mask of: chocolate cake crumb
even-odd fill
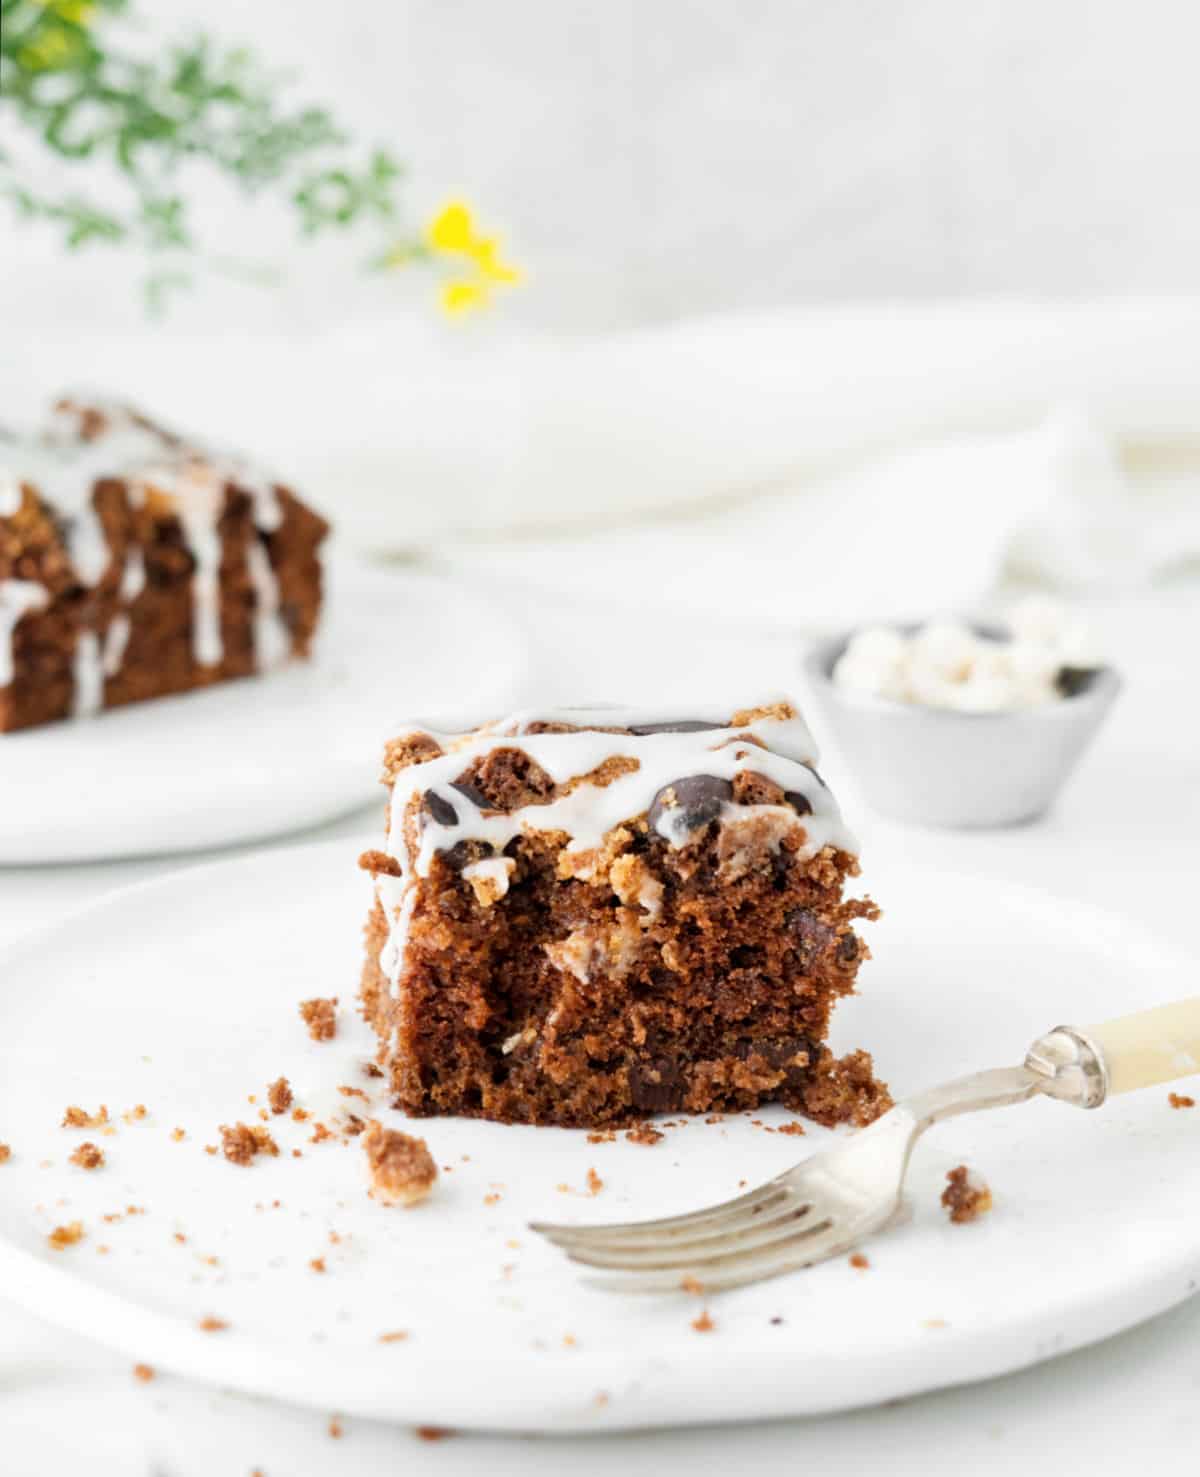
[[[1167,1096],[1171,1107],[1175,1109],[1190,1109],[1196,1107],[1196,1102],[1192,1097],[1172,1092]]]
[[[344,1433],[344,1428],[340,1419],[336,1416],[332,1416],[329,1421],[328,1428],[328,1434],[333,1439],[340,1439]]]
[[[61,1126],[72,1128],[97,1128],[109,1123],[109,1115],[107,1107],[102,1104],[96,1114],[88,1114],[84,1109],[73,1105],[66,1108]]]
[[[53,1249],[60,1250],[84,1240],[85,1232],[81,1221],[76,1220],[65,1225],[55,1227],[48,1236],[48,1242]]]
[[[284,1114],[293,1104],[293,1094],[287,1078],[281,1076],[269,1085],[267,1092],[270,1111],[277,1116]]]
[[[105,1155],[99,1147],[90,1141],[85,1141],[78,1146],[69,1157],[70,1162],[86,1170],[93,1170],[103,1166],[105,1162]]]
[[[322,998],[317,997],[302,1002],[299,1008],[301,1016],[307,1026],[311,1039],[318,1042],[332,1040],[336,1034],[336,1009],[339,997]]]
[[[199,1320],[198,1327],[201,1331],[208,1332],[216,1332],[226,1330],[229,1326],[227,1321],[214,1316],[208,1315]]]
[[[405,1330],[393,1330],[379,1335],[378,1341],[382,1343],[387,1344],[405,1341],[409,1338],[409,1333]]]
[[[135,1107],[123,1114],[123,1121],[128,1124],[145,1119],[148,1115],[148,1111],[144,1104],[137,1104]]]
[[[310,1267],[315,1273],[324,1274],[327,1269],[324,1257],[313,1257],[309,1263]]]
[[[698,1317],[692,1320],[691,1327],[698,1332],[705,1332],[714,1331],[716,1326],[708,1311],[709,1310],[703,1310]]]
[[[180,1142],[184,1140],[186,1136],[185,1130],[181,1127],[175,1127],[171,1132],[170,1138],[175,1142]]]
[[[415,1435],[421,1440],[427,1442],[435,1442],[450,1438],[456,1434],[452,1429],[428,1425],[422,1425],[415,1428]]]
[[[232,1127],[221,1125],[220,1131],[224,1156],[229,1162],[240,1165],[249,1165],[259,1153],[274,1157],[279,1153],[277,1144],[266,1129],[256,1125],[248,1125],[240,1122]]]
[[[860,1270],[868,1270],[871,1264],[867,1256],[862,1253],[854,1253],[849,1258],[849,1263],[851,1267]]]
[[[799,1121],[793,1120],[778,1126],[776,1131],[780,1134],[791,1136],[803,1136],[806,1132],[804,1127]]]
[[[7,1162],[11,1158],[12,1152],[10,1145],[4,1142],[0,1142],[0,1164]]]
[[[972,1174],[965,1165],[960,1165],[947,1174],[948,1184],[941,1197],[941,1203],[949,1211],[951,1222],[959,1224],[975,1221],[993,1208],[993,1198],[990,1190],[984,1182]]]
[[[661,1141],[665,1136],[662,1132],[645,1123],[641,1123],[626,1131],[625,1136],[628,1141],[637,1144],[651,1146]]]
[[[134,1377],[141,1382],[149,1382],[154,1379],[156,1373],[151,1365],[143,1363],[138,1363],[133,1366],[132,1372]]]
[[[372,1183],[371,1195],[387,1205],[412,1206],[428,1195],[436,1179],[438,1171],[424,1141],[385,1127],[377,1120],[370,1120],[361,1140],[366,1155]]]
[[[588,1190],[591,1195],[597,1195],[604,1187],[604,1181],[597,1173],[594,1168],[589,1168],[587,1172],[586,1181]]]
[[[612,1129],[605,1129],[587,1133],[587,1142],[591,1144],[597,1144],[614,1142],[616,1138],[616,1131]]]
[[[399,862],[384,851],[376,849],[370,849],[362,853],[358,860],[358,866],[374,875],[384,875],[399,877],[402,873]]]

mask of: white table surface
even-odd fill
[[[162,1376],[145,1385],[133,1379],[126,1361],[0,1303],[0,1472],[27,1477],[73,1473],[183,1477],[209,1473],[350,1474],[395,1470],[407,1473],[622,1473],[624,1477],[740,1466],[927,1474],[1007,1475],[1019,1465],[1143,1476],[1191,1473],[1200,1445],[1200,1298],[1101,1346],[1004,1379],[820,1420],[576,1440],[463,1436],[430,1444],[407,1430],[348,1420],[340,1441],[328,1435],[328,1416],[230,1395]],[[871,817],[832,754],[823,765],[860,835],[867,881],[872,855],[899,854],[940,867],[1011,879],[1092,901],[1142,920],[1193,952],[1200,806],[1200,592],[1193,587],[1100,603],[1092,610],[1097,630],[1127,677],[1128,691],[1057,809],[1040,824],[1001,833],[955,834],[904,830]],[[727,616],[711,625],[573,606],[508,587],[498,591],[526,629],[535,655],[532,697],[551,700],[695,695],[718,685],[751,694],[794,686],[796,636],[781,632],[739,631]],[[0,870],[0,944],[114,888],[191,864],[196,857],[85,866]],[[371,843],[379,814],[374,808],[273,846],[345,836],[350,860],[358,840]]]

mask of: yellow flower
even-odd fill
[[[426,244],[432,253],[453,256],[463,260],[456,276],[443,285],[441,297],[443,307],[448,314],[458,316],[487,305],[495,287],[513,285],[521,281],[521,274],[515,266],[502,260],[496,238],[478,234],[470,207],[457,199],[446,204],[428,224],[425,231]],[[388,264],[400,265],[405,258],[394,251],[388,259]]]
[[[494,238],[477,238],[470,245],[468,252],[483,277],[490,282],[508,285],[516,284],[522,279],[518,269],[501,261],[498,254],[498,244]]]
[[[446,205],[427,226],[427,235],[430,246],[435,250],[447,252],[467,252],[474,240],[473,224],[469,208],[458,200]]]
[[[451,316],[459,316],[486,305],[489,295],[487,285],[479,280],[456,279],[445,282],[442,287],[441,300],[443,309]]]

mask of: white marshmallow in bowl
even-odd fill
[[[948,620],[931,621],[910,634],[883,627],[870,627],[856,634],[848,643],[832,672],[838,685],[891,700],[970,713],[997,713],[1042,705],[1062,698],[1057,679],[1063,667],[1099,665],[1083,624],[1052,601],[1034,597],[1016,607],[1009,622],[1010,636],[1004,640],[981,635],[961,622]]]

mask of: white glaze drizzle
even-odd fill
[[[0,517],[14,517],[21,507],[23,494],[20,481],[7,471],[0,469]]]
[[[278,583],[265,544],[256,537],[247,550],[249,572],[255,593],[254,626],[254,639],[257,670],[265,671],[281,665],[290,653],[290,635],[281,617]]]
[[[116,676],[122,667],[130,633],[131,622],[128,615],[119,613],[111,619],[104,638],[102,663],[103,675],[106,679]]]
[[[568,836],[567,855],[599,849],[609,831],[648,812],[660,789],[695,774],[730,780],[743,771],[759,774],[809,801],[810,813],[800,816],[791,807],[723,805],[722,825],[758,815],[770,817],[778,832],[802,826],[806,837],[796,855],[806,859],[831,845],[854,855],[857,847],[829,790],[811,767],[817,756],[810,732],[787,699],[782,699],[793,716],[765,715],[730,729],[731,708],[688,709],[688,719],[714,724],[707,730],[630,735],[591,731],[532,734],[527,731],[539,723],[601,723],[609,727],[638,727],[680,720],[679,715],[640,709],[566,709],[519,713],[468,734],[444,733],[416,724],[399,735],[429,733],[447,753],[401,770],[392,787],[387,853],[398,863],[399,876],[377,875],[375,892],[389,924],[389,937],[380,959],[393,998],[397,996],[408,926],[415,902],[417,878],[428,876],[434,855],[468,839],[488,842],[498,855],[512,839],[530,832],[562,832]],[[525,806],[505,815],[483,809],[453,785],[473,759],[502,747],[519,747],[559,785],[593,772],[611,758],[636,758],[639,768],[619,775],[604,786],[582,784],[548,804]],[[406,811],[414,797],[433,793],[455,812],[454,822],[439,822],[425,810],[416,852],[411,852],[404,833]],[[676,850],[689,840],[681,810],[668,809],[658,818],[657,831]],[[738,738],[742,733],[756,736],[767,748]]]
[[[228,483],[250,496],[255,527],[264,534],[277,530],[284,516],[275,481],[243,458],[214,450],[192,440],[186,444],[151,426],[141,425],[127,408],[82,395],[76,401],[102,413],[106,425],[92,441],[80,438],[76,413],[56,409],[47,432],[20,440],[5,436],[11,458],[18,458],[23,480],[33,485],[66,526],[66,549],[78,581],[93,590],[109,571],[113,556],[94,505],[95,483],[109,477],[124,480],[134,505],[142,505],[151,487],[170,498],[196,565],[192,581],[194,658],[199,665],[216,666],[224,658],[220,622],[220,521]],[[73,660],[77,686],[74,710],[80,717],[102,707],[103,679],[118,672],[128,640],[128,607],[145,586],[143,550],[133,545],[123,566],[120,591],[126,609],[111,620],[103,643],[80,640]],[[279,664],[289,654],[290,642],[280,620],[277,583],[265,549],[257,541],[250,547],[250,571],[257,595],[255,638],[259,670]],[[0,517],[14,516],[21,504],[21,483],[8,472],[0,472]],[[0,608],[0,674],[11,669],[11,623]],[[1,593],[15,582],[0,582]]]
[[[0,689],[9,686],[13,680],[13,641],[17,625],[23,617],[33,611],[44,609],[49,602],[49,592],[40,584],[23,579],[0,581]]]
[[[102,707],[104,671],[99,638],[94,631],[81,631],[77,638],[73,661],[74,688],[72,704],[72,717],[81,718],[93,716]]]

